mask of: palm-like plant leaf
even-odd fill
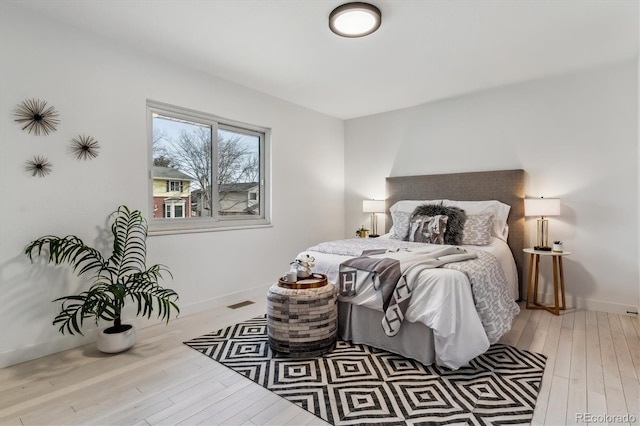
[[[147,227],[145,219],[139,211],[131,211],[125,206],[121,206],[111,215],[114,219],[111,229],[114,237],[114,245],[112,255],[108,263],[116,269],[116,274],[120,277],[130,273],[141,271],[145,269]]]
[[[172,308],[179,312],[179,309],[175,302],[178,298],[177,293],[173,290],[164,288],[158,285],[157,280],[162,277],[162,271],[170,273],[165,267],[158,265],[154,265],[147,270],[142,272],[133,274],[129,276],[127,281],[128,295],[133,301],[137,302],[137,314],[150,318],[154,308],[154,301],[158,310],[157,317],[167,321],[169,320]]]
[[[156,308],[158,318],[169,321],[173,309],[179,314],[179,308],[176,303],[179,295],[173,290],[164,288],[158,284],[164,272],[171,274],[165,266],[156,265],[146,268],[146,250],[147,222],[139,210],[131,210],[125,206],[121,206],[109,216],[113,222],[111,228],[114,239],[112,256],[105,260],[101,253],[85,244],[80,238],[73,236],[59,237],[48,235],[31,242],[25,249],[25,253],[33,263],[35,256],[46,256],[48,263],[59,264],[67,263],[80,275],[93,271],[93,283],[89,290],[79,294],[57,298],[54,302],[62,301],[60,313],[55,317],[53,324],[58,326],[61,333],[80,334],[85,319],[93,317],[96,323],[101,319],[112,321],[119,325],[122,310],[126,300],[130,299],[137,304],[137,314],[149,318]]]
[[[84,323],[84,319],[94,317],[97,324],[99,318],[110,320],[114,319],[115,310],[112,309],[113,305],[113,300],[109,294],[92,287],[90,291],[80,293],[79,295],[66,296],[53,301],[62,301],[61,312],[54,318],[53,325],[59,325],[59,331],[64,334],[66,332],[73,334],[77,333],[82,334],[81,330]]]
[[[45,250],[48,254],[48,262],[58,265],[65,263],[69,264],[80,275],[93,270],[97,271],[106,268],[107,264],[100,252],[88,246],[79,238],[72,235],[61,238],[49,235],[40,238],[34,241],[26,247],[25,253],[33,263],[34,254],[41,256]]]

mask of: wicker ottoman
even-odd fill
[[[325,283],[323,286],[315,288],[288,288],[282,287],[277,283],[270,287],[267,297],[267,321],[269,345],[274,352],[293,357],[311,357],[321,355],[334,349],[337,335],[337,291],[334,285]]]

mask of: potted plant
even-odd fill
[[[552,249],[555,252],[563,252],[563,245],[562,241],[556,240],[558,241],[554,241]]]
[[[113,238],[113,249],[110,257],[106,258],[97,250],[87,245],[79,238],[73,235],[62,237],[47,235],[31,242],[25,249],[25,253],[33,264],[35,256],[42,256],[50,263],[57,265],[68,264],[80,276],[89,275],[92,283],[89,289],[76,295],[64,296],[53,301],[62,302],[60,311],[53,321],[53,325],[58,325],[60,333],[82,334],[82,327],[85,319],[93,318],[97,326],[100,319],[113,321],[113,325],[101,331],[98,337],[98,349],[104,352],[113,353],[128,349],[135,343],[136,337],[135,328],[131,325],[122,323],[122,312],[126,301],[134,302],[137,306],[137,314],[150,318],[153,312],[157,310],[157,317],[169,321],[173,309],[179,314],[179,308],[176,303],[178,295],[174,290],[164,288],[157,282],[165,272],[171,276],[170,271],[163,265],[146,266],[146,251],[147,221],[138,210],[131,210],[123,204],[109,216]]]
[[[367,234],[370,231],[367,229],[363,226],[362,226],[356,230],[355,233],[356,237],[362,238],[366,238]]]

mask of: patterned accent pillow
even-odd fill
[[[391,212],[393,224],[393,231],[390,236],[390,238],[395,239],[402,240],[406,241],[408,235],[410,223],[410,219],[411,213],[409,212],[398,211],[396,212]]]
[[[422,215],[418,215],[413,217],[410,223],[409,236],[408,241],[444,245],[444,237],[447,226],[448,217],[444,215],[426,216]]]
[[[463,230],[462,245],[488,245],[491,240],[491,232],[493,225],[493,221],[494,217],[493,213],[484,213],[476,215],[468,215]]]
[[[419,215],[430,216],[443,215],[448,216],[447,229],[444,236],[444,244],[453,245],[458,245],[462,244],[462,233],[464,228],[464,224],[466,220],[466,214],[464,210],[460,208],[451,206],[452,207],[444,206],[441,204],[426,204],[416,207],[411,216],[411,219]]]

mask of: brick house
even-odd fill
[[[189,176],[177,169],[167,167],[153,166],[152,170],[153,188],[153,218],[186,218],[191,217],[191,207],[190,185],[192,180]]]

